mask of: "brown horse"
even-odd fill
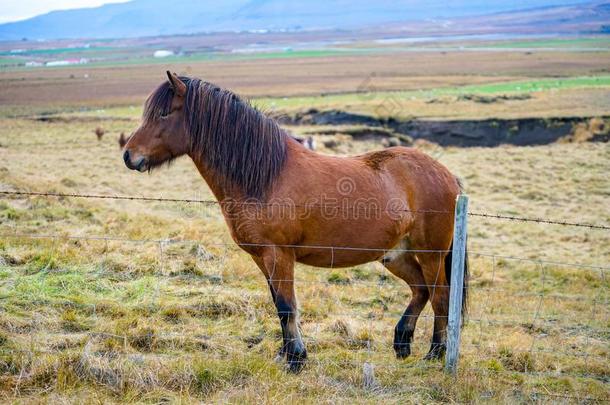
[[[298,323],[293,273],[295,262],[321,267],[346,267],[379,260],[395,275],[408,283],[412,292],[411,300],[395,329],[394,348],[399,359],[410,355],[412,338],[418,317],[429,299],[434,312],[434,328],[431,347],[426,359],[440,358],[444,354],[448,311],[451,250],[455,202],[461,187],[457,178],[438,162],[415,149],[395,147],[354,157],[327,156],[310,151],[291,137],[274,121],[231,92],[195,78],[180,77],[167,71],[169,80],[161,84],[147,99],[141,124],[130,138],[124,149],[124,161],[128,168],[144,172],[183,155],[190,157],[218,200],[232,237],[239,246],[249,254],[266,277],[279,317],[283,334],[282,356],[286,356],[290,371],[300,371],[307,356]]]

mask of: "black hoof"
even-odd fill
[[[410,356],[411,354],[410,343],[394,343],[394,350],[396,354],[397,359],[404,359]]]
[[[443,358],[445,354],[446,349],[446,345],[445,344],[441,344],[433,343],[428,353],[424,358],[424,360],[439,360]]]
[[[394,342],[393,347],[395,352],[398,359],[403,359],[409,357],[411,353],[411,343],[413,336],[413,331],[401,329],[397,326],[394,331]]]
[[[301,352],[292,352],[294,353],[288,352],[287,355],[287,361],[288,371],[292,373],[298,373],[302,370],[306,363],[307,356],[307,352],[304,348]]]

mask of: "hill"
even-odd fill
[[[274,0],[229,0],[221,2],[206,0],[196,2],[189,0],[175,0],[169,3],[161,0],[134,0],[126,3],[104,5],[100,7],[52,12],[25,20],[0,25],[0,40],[79,38],[116,38],[226,31],[293,30],[331,29],[338,30],[408,21],[421,21],[433,19],[447,19],[486,14],[503,13],[526,9],[555,7],[569,5],[608,8],[609,2],[593,2],[582,0],[525,0],[491,2],[480,0],[453,2],[433,0],[424,3],[413,0],[378,0],[372,4],[367,0],[313,0],[305,2]]]

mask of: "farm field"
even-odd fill
[[[282,335],[265,280],[249,257],[233,244],[217,205],[199,203],[2,195],[0,204],[0,401],[20,403],[217,402],[432,403],[453,402],[498,403],[590,403],[610,401],[609,269],[610,233],[606,230],[470,216],[469,224],[472,288],[457,380],[443,372],[443,362],[423,362],[431,334],[431,309],[427,306],[418,324],[412,358],[396,361],[392,348],[393,328],[409,300],[410,289],[377,263],[346,269],[317,269],[299,265],[296,273],[302,328],[311,361],[300,375],[290,375],[274,359]],[[213,197],[191,162],[185,158],[146,175],[126,169],[116,140],[120,132],[128,134],[137,126],[144,97],[164,78],[165,68],[204,78],[247,94],[257,106],[281,115],[314,108],[367,114],[375,117],[457,119],[548,117],[610,117],[609,52],[526,53],[510,52],[496,54],[415,52],[389,55],[293,58],[112,67],[11,70],[0,71],[0,190],[209,200]],[[465,180],[471,211],[605,225],[610,224],[610,144],[602,142],[559,142],[546,145],[456,148],[415,141],[413,145],[431,154]],[[351,154],[383,147],[378,138],[353,139],[345,134],[325,135],[320,127],[305,124],[286,127],[298,136],[315,135],[320,153]],[[373,383],[365,383],[364,363],[374,367]],[[99,142],[92,131],[99,126],[107,132]]]
[[[523,82],[556,79],[563,83],[573,83],[556,90],[550,81],[549,96],[539,104],[549,111],[557,104],[565,103],[572,96],[564,92],[578,87],[570,78],[607,77],[610,63],[610,52],[541,52],[537,53],[515,52],[407,52],[376,55],[361,55],[264,60],[189,62],[113,67],[91,67],[86,65],[56,68],[35,68],[28,70],[0,70],[0,82],[4,88],[0,96],[1,114],[24,114],[57,111],[64,109],[89,109],[100,106],[133,105],[139,107],[146,96],[163,78],[164,70],[169,68],[177,73],[199,77],[228,88],[250,98],[311,96],[328,95],[338,93],[358,93],[390,91],[422,91],[470,86],[495,85],[507,82]],[[590,108],[600,111],[600,100],[584,97],[572,105],[584,110]],[[594,93],[593,97],[607,97],[607,83],[591,84],[587,85]]]
[[[491,47],[500,48],[522,48],[533,49],[537,48],[554,49],[582,49],[597,48],[602,49],[610,47],[610,41],[602,37],[595,38],[586,38],[564,39],[550,38],[552,39],[540,40],[506,41],[493,43]]]

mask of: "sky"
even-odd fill
[[[116,3],[125,2],[128,0],[0,0],[0,23],[22,20],[28,18],[54,10],[69,9],[85,7],[94,7],[109,3]]]

